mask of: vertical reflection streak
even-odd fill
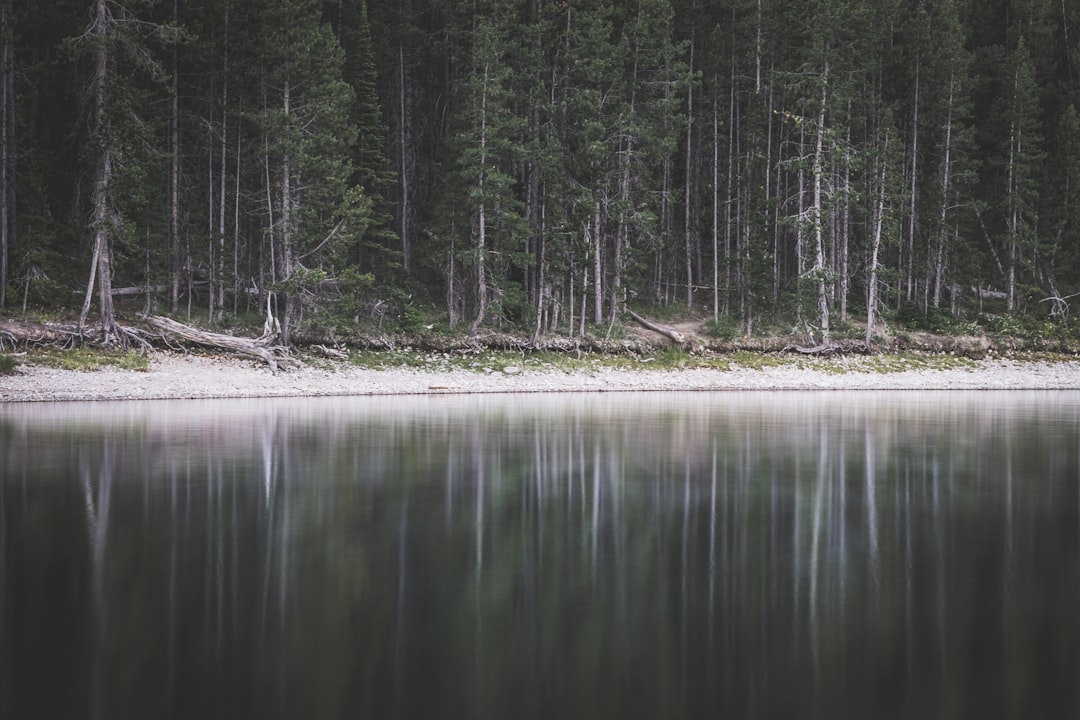
[[[709,527],[708,588],[708,606],[707,629],[709,641],[709,658],[712,659],[715,636],[715,593],[716,571],[716,535],[717,513],[717,459],[716,436],[712,440]]]
[[[826,433],[823,428],[818,436],[819,450],[818,467],[813,505],[811,536],[809,596],[810,635],[815,687],[819,685],[821,680],[821,649],[820,644],[821,632],[818,602],[818,591],[820,568],[820,547],[827,480],[826,472],[827,464],[828,442]]]
[[[593,485],[591,535],[590,557],[591,565],[591,577],[594,583],[597,579],[598,547],[600,515],[600,498],[601,490],[600,485],[601,477],[600,446],[597,442],[594,446],[593,461]]]
[[[689,555],[689,546],[690,542],[689,533],[691,497],[691,488],[690,465],[688,459],[684,459],[684,485],[682,523],[680,600],[681,604],[680,613],[680,626],[682,669],[682,689],[684,696],[687,691],[687,683],[689,663]]]

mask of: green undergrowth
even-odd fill
[[[49,349],[36,350],[28,354],[24,361],[28,364],[78,371],[91,371],[109,368],[137,371],[146,371],[149,366],[148,358],[143,354],[133,350],[116,351],[88,348],[78,348],[69,350]]]
[[[13,373],[17,365],[16,357],[6,354],[0,354],[0,375],[4,375]]]
[[[353,364],[374,369],[410,368],[435,371],[501,372],[508,369],[573,372],[606,369],[650,371],[672,371],[698,369],[726,371],[740,369],[763,370],[774,368],[806,369],[835,374],[858,373],[893,373],[922,370],[947,370],[977,367],[977,361],[966,357],[944,353],[925,353],[907,352],[867,355],[851,354],[847,355],[813,356],[782,353],[739,351],[732,353],[692,353],[676,348],[668,348],[651,355],[556,352],[527,352],[427,353],[404,350],[352,352],[349,359]],[[1031,356],[1031,360],[1062,361],[1071,358],[1043,355]]]

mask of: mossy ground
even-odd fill
[[[149,360],[145,354],[130,350],[116,351],[88,348],[81,348],[65,350],[46,348],[31,351],[23,359],[24,364],[80,371],[93,371],[105,368],[113,368],[136,371],[146,371],[149,367]]]

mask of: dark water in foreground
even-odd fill
[[[22,718],[1077,718],[1080,711],[1080,393],[770,393],[156,402],[0,406],[0,718]]]

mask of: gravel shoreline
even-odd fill
[[[56,401],[389,395],[506,393],[771,390],[985,390],[1080,389],[1080,360],[1048,361],[983,360],[965,368],[917,369],[883,373],[860,367],[866,363],[860,358],[839,358],[817,370],[787,365],[757,369],[735,367],[731,369],[635,370],[603,368],[569,371],[552,368],[509,368],[509,372],[439,368],[425,369],[404,368],[372,369],[341,363],[326,363],[321,367],[308,366],[275,374],[264,365],[240,359],[155,352],[146,371],[104,369],[86,372],[35,366],[20,366],[15,374],[0,376],[0,403]]]

